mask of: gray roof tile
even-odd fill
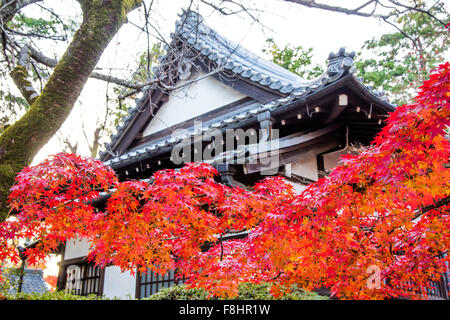
[[[48,291],[48,288],[43,278],[43,270],[28,269],[24,269],[24,274],[22,288],[22,292],[27,293],[44,293]],[[12,294],[17,292],[18,286],[19,276],[11,274],[6,274],[6,277],[11,281],[10,283],[14,286],[8,292]]]

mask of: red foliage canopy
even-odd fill
[[[0,230],[0,261],[7,259],[18,262],[18,252],[12,244],[26,237],[40,240],[39,244],[26,252],[29,262],[36,262],[69,238],[84,237],[91,241],[90,259],[102,266],[113,264],[126,270],[146,272],[148,268],[161,273],[176,266],[189,278],[189,285],[206,288],[215,295],[229,297],[236,295],[239,282],[272,282],[272,292],[279,295],[293,283],[307,289],[327,286],[337,297],[356,299],[378,299],[401,296],[412,298],[423,298],[428,281],[438,279],[449,260],[447,253],[450,245],[449,229],[450,173],[448,169],[450,144],[444,133],[450,122],[450,70],[447,62],[422,86],[414,104],[400,106],[390,116],[383,130],[376,138],[372,147],[358,155],[342,157],[343,163],[328,176],[311,185],[298,196],[280,177],[268,178],[254,186],[252,191],[224,186],[214,181],[215,169],[203,163],[191,163],[177,170],[163,170],[155,173],[151,182],[139,181],[119,182],[114,172],[98,161],[69,154],[58,154],[36,166],[24,168],[18,175],[10,195],[11,209],[17,212],[16,220],[2,223]],[[99,212],[91,203],[102,192],[112,193],[103,212]],[[222,241],[222,236],[247,229],[249,236],[242,240]],[[404,283],[414,283],[414,289],[409,288]],[[205,252],[205,244],[211,248]]]

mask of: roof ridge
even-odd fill
[[[296,86],[309,84],[315,80],[307,80],[246,48],[242,45],[231,40],[223,36],[214,29],[205,24],[202,16],[198,13],[192,10],[184,10],[175,24],[176,26],[175,33],[171,34],[172,38],[176,38],[178,34],[202,55],[229,70],[262,85],[285,94],[292,92]]]

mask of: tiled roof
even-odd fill
[[[198,51],[201,55],[231,71],[255,83],[288,95],[265,104],[261,104],[250,110],[231,116],[220,121],[208,124],[201,131],[206,132],[212,129],[217,129],[239,121],[247,119],[267,110],[273,110],[295,101],[303,98],[353,72],[354,52],[348,53],[343,47],[336,53],[330,53],[328,60],[327,71],[321,76],[315,79],[307,81],[293,73],[271,62],[266,61],[242,47],[226,39],[204,24],[201,15],[191,11],[182,14],[176,25],[176,31],[171,38],[180,37]],[[178,143],[183,137],[171,137],[146,147],[115,157],[104,163],[113,166],[117,164],[150,152],[154,152],[161,148]],[[107,150],[111,150],[119,138],[142,107],[144,98],[136,99],[136,106],[130,109],[129,114],[123,120],[123,124],[117,127],[117,133],[111,136],[111,142],[105,146]],[[388,102],[383,92],[375,91],[368,87],[367,92],[383,102]],[[191,131],[191,137],[199,133]],[[100,153],[100,160],[104,157],[105,153]],[[156,75],[159,69],[155,69]],[[357,79],[362,83],[363,79]]]
[[[48,291],[47,286],[43,278],[43,271],[34,269],[25,269],[24,274],[22,288],[22,292],[27,293],[44,293]],[[10,289],[9,293],[13,293],[17,292],[19,279],[19,275],[10,274],[6,274],[6,276],[9,280],[11,284],[16,284]]]
[[[203,56],[235,74],[237,74],[257,84],[279,92],[285,94],[291,93],[295,89],[307,86],[315,81],[306,80],[272,62],[265,60],[239,45],[225,38],[203,23],[203,18],[196,12],[190,11],[183,14],[176,24],[176,32],[171,37],[181,37]]]

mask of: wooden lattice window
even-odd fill
[[[86,261],[82,261],[78,262],[64,265],[63,270],[62,269],[64,275],[63,282],[61,288],[70,293],[78,295],[85,295],[92,294],[101,295],[103,290],[103,271],[100,267]]]
[[[178,278],[175,270],[170,270],[166,273],[164,275],[156,273],[150,270],[146,273],[139,273],[138,276],[137,289],[136,296],[139,298],[144,298],[149,296],[159,291],[163,288],[167,288],[171,286],[184,283],[186,280],[184,277]]]
[[[449,300],[450,298],[449,292],[450,276],[450,268],[447,262],[446,264],[446,271],[441,275],[441,279],[438,281],[429,281],[427,287],[421,288],[417,286],[414,282],[408,281],[399,286],[398,287],[407,291],[421,293],[423,288],[426,292],[428,299]],[[444,258],[447,254],[446,253],[441,255],[440,254],[440,258]]]

